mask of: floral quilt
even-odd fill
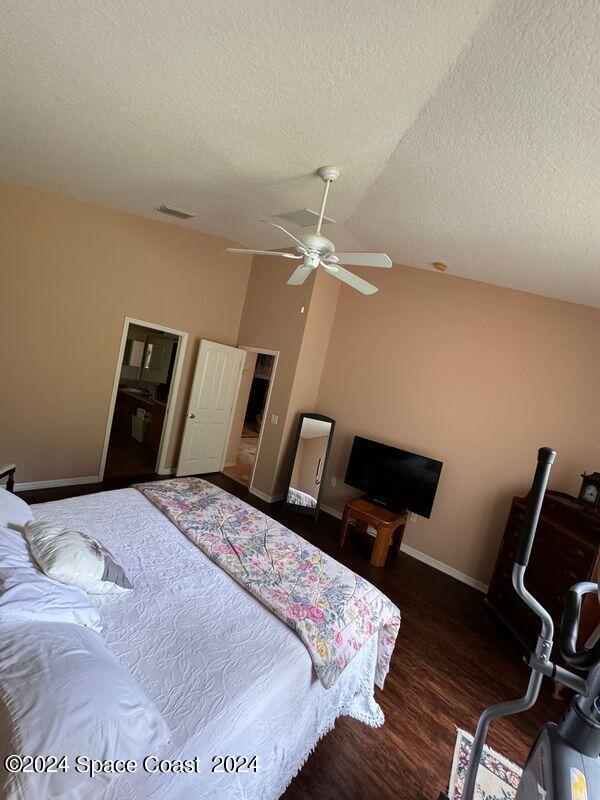
[[[374,586],[275,520],[205,480],[196,478],[179,478],[170,480],[139,484],[135,487],[163,512],[173,523],[217,565],[223,569],[295,631],[307,648],[319,680],[326,689],[333,686],[340,674],[371,636],[377,636],[378,655],[375,682],[382,689],[400,625],[400,610]]]

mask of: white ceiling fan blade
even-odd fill
[[[392,266],[392,261],[386,253],[363,252],[336,252],[327,256],[325,260],[331,260],[332,263],[336,263],[350,265],[389,268]]]
[[[277,256],[292,259],[300,259],[304,256],[294,254],[281,252],[277,251],[259,250],[239,248],[226,248],[226,252],[237,253],[252,254]]]
[[[313,269],[313,267],[302,265],[297,267],[295,271],[292,274],[287,282],[288,285],[302,285],[310,275]]]
[[[282,226],[269,220],[261,220],[261,222],[265,223],[277,228],[283,232],[294,241],[295,241],[297,245],[305,251],[306,251],[306,247],[301,240],[300,240]]]
[[[336,265],[329,264],[322,262],[323,266],[328,273],[357,290],[366,295],[375,294],[379,288],[373,285],[343,268]]]

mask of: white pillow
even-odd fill
[[[33,516],[29,505],[14,494],[1,487],[0,488],[0,527],[24,526]]]
[[[121,775],[97,775],[92,778],[74,768],[78,755],[99,760],[136,759],[140,772],[144,756],[157,753],[170,741],[169,729],[154,704],[125,668],[112,655],[101,636],[87,628],[63,623],[0,624],[0,697],[0,765],[9,754],[66,756],[70,769],[66,772],[8,774],[6,770],[0,768],[0,796],[6,800],[47,800],[61,796],[61,800],[96,797],[107,781],[119,782]]]
[[[14,621],[34,621],[69,622],[89,627],[98,631],[102,630],[98,609],[94,606],[89,597],[83,590],[73,586],[68,586],[50,579],[43,575],[31,557],[25,538],[20,531],[0,527],[0,622]]]
[[[41,521],[31,521],[25,524],[25,532],[34,558],[44,573],[52,579],[77,586],[92,594],[104,594],[126,590],[133,588],[124,571],[110,552],[98,539],[84,533],[63,528],[53,523]]]

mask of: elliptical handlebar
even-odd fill
[[[579,631],[579,624],[583,597],[588,594],[598,592],[598,584],[590,582],[583,582],[575,585],[568,592],[563,611],[559,634],[559,649],[565,661],[575,668],[587,670],[597,664],[600,659],[600,639],[589,649],[577,650],[577,642]]]
[[[541,447],[538,452],[538,459],[533,481],[529,496],[525,517],[516,553],[515,562],[525,568],[528,564],[535,537],[536,530],[544,499],[545,491],[551,468],[556,457],[556,451],[548,447]]]

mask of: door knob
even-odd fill
[[[190,419],[195,419],[195,415],[194,413],[190,413],[189,416]]]

